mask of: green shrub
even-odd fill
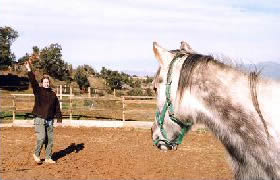
[[[145,90],[145,95],[148,96],[154,96],[155,95],[154,90],[153,92],[151,88],[149,88]]]
[[[126,95],[125,92],[121,91],[116,91],[116,96],[119,97]]]
[[[133,89],[127,92],[129,93],[126,93],[130,96],[143,96],[144,94],[142,90],[143,89],[137,88],[135,88]]]
[[[93,101],[91,100],[85,99],[84,102],[84,106],[92,106],[93,105]]]
[[[0,112],[0,117],[1,119],[7,117],[8,116],[12,116],[12,112],[7,111],[9,112],[2,111],[4,112]]]

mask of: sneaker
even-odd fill
[[[45,163],[48,163],[53,164],[57,162],[51,159],[45,159]]]
[[[33,153],[33,157],[35,161],[35,162],[39,164],[40,163],[42,163],[40,157],[39,157],[34,154]]]

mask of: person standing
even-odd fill
[[[50,82],[49,77],[44,76],[41,80],[42,86],[40,87],[37,81],[33,72],[32,72],[30,63],[28,61],[24,64],[28,72],[28,76],[32,87],[35,98],[35,102],[32,113],[35,117],[34,122],[35,127],[35,131],[37,138],[37,143],[35,149],[35,153],[32,155],[36,163],[42,163],[40,156],[41,151],[44,144],[45,144],[46,155],[45,162],[48,163],[56,163],[56,161],[52,160],[51,155],[52,157],[52,150],[54,142],[54,133],[53,126],[55,116],[57,119],[57,123],[62,123],[62,116],[59,101],[57,97],[55,92],[50,88]]]

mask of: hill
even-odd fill
[[[248,70],[254,70],[256,69],[261,71],[261,75],[265,77],[268,77],[276,80],[280,80],[280,64],[275,62],[269,61],[271,62],[263,62],[256,64],[245,64],[245,68]]]
[[[265,76],[270,77],[274,79],[280,80],[280,64],[273,62],[267,62],[263,63],[260,63],[258,64],[258,68],[262,70],[262,74]]]

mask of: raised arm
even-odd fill
[[[35,94],[37,94],[39,90],[39,85],[36,79],[34,74],[31,69],[30,64],[31,63],[27,62],[26,61],[25,66],[28,72],[28,76],[32,86],[33,92]]]
[[[60,108],[60,104],[58,99],[56,96],[55,109],[56,110],[55,117],[57,118],[57,122],[60,123],[62,123],[62,114]]]

